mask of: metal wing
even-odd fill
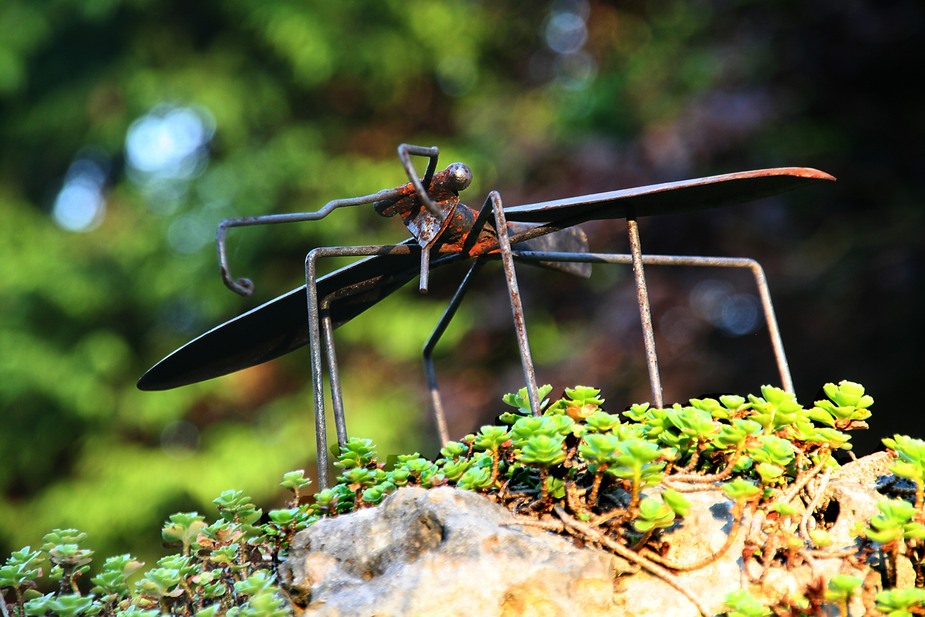
[[[142,376],[137,385],[140,390],[165,390],[206,380],[257,365],[290,352],[308,343],[307,306],[306,286],[295,289],[234,318],[206,332],[165,357]],[[333,301],[330,310],[335,328],[348,321],[405,284],[418,275],[419,255],[413,253],[408,255],[380,256],[366,258],[317,279],[318,297],[323,298],[339,290],[358,289],[357,293]]]
[[[505,215],[509,221],[518,221],[544,223],[566,220],[571,225],[592,220],[626,218],[630,210],[638,217],[657,215],[730,205],[755,200],[821,181],[835,181],[834,177],[817,169],[798,167],[785,167],[734,173],[619,190],[506,208]]]
[[[165,390],[214,378],[266,362],[302,347],[309,342],[306,286],[302,285],[206,332],[165,357],[142,376],[137,385],[141,390]],[[319,300],[332,295],[329,311],[334,329],[343,325],[415,278],[419,273],[419,253],[367,257],[320,278],[316,282]],[[515,247],[523,250],[583,252],[588,250],[587,239],[579,229],[566,229],[521,243]],[[541,263],[543,266],[582,276],[590,275],[590,264]],[[440,255],[432,265],[433,269],[463,258],[462,254]],[[402,244],[415,246],[417,242],[412,238]]]

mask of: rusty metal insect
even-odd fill
[[[753,271],[784,390],[793,389],[766,281],[760,265],[752,259],[642,254],[636,218],[745,202],[835,178],[812,168],[790,167],[756,170],[607,192],[504,208],[499,192],[491,191],[478,212],[459,201],[459,193],[471,184],[472,172],[466,164],[454,163],[435,173],[439,148],[402,144],[398,149],[399,159],[410,181],[398,187],[363,196],[330,201],[317,211],[226,219],[220,223],[216,236],[221,275],[227,287],[240,294],[249,296],[255,287],[249,279],[231,277],[225,243],[228,228],[320,220],[339,208],[370,204],[382,216],[399,216],[412,237],[397,245],[340,246],[311,249],[305,259],[305,284],[204,333],[161,360],[141,377],[137,386],[144,391],[168,389],[224,375],[270,360],[309,344],[320,486],[327,487],[327,448],[322,355],[326,361],[337,440],[342,444],[348,439],[332,332],[417,276],[423,293],[427,290],[430,270],[463,260],[475,260],[424,347],[424,362],[433,410],[442,441],[449,439],[431,353],[485,261],[499,258],[503,266],[523,370],[532,409],[539,412],[536,380],[514,263],[515,259],[588,277],[591,263],[632,264],[645,345],[653,405],[662,406],[660,380],[644,270],[645,265],[684,265],[747,268]],[[631,254],[589,253],[586,236],[576,225],[599,219],[626,219]],[[317,262],[325,257],[365,257],[354,263],[318,278]],[[422,178],[415,171],[411,156],[427,157],[428,165]]]

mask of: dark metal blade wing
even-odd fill
[[[553,252],[583,253],[589,252],[590,248],[587,237],[584,231],[577,227],[570,227],[534,238],[512,245],[513,250],[518,251]],[[551,261],[527,262],[527,263],[585,278],[590,278],[592,263]],[[522,223],[511,223],[513,234],[532,227]]]
[[[164,390],[191,384],[228,374],[274,359],[306,345],[309,339],[308,330],[306,286],[302,286],[265,303],[206,332],[173,352],[147,371],[136,384],[141,390]],[[408,255],[395,254],[387,257],[377,256],[366,258],[317,279],[318,298],[332,297],[329,310],[334,328],[344,324],[406,284],[419,274],[419,253],[413,252]],[[522,243],[516,248],[532,250],[588,251],[587,240],[580,230],[567,229]],[[589,276],[591,264],[542,264],[581,276]],[[442,257],[434,262],[434,268],[454,260],[456,255]],[[414,244],[413,238],[404,244]]]
[[[217,377],[260,364],[290,352],[308,343],[307,306],[306,286],[302,286],[265,303],[206,332],[165,357],[142,376],[137,385],[140,390],[165,390]],[[334,294],[341,296],[331,301],[330,309],[333,325],[337,327],[355,317],[417,276],[420,257],[415,251],[408,255],[377,256],[366,258],[317,279],[318,299]]]
[[[769,196],[822,181],[835,181],[834,177],[817,169],[798,167],[785,167],[733,173],[689,180],[638,187],[526,205],[504,208],[508,221],[547,223],[565,220],[571,225],[591,220],[625,218],[631,209],[637,217],[657,215],[737,204]]]

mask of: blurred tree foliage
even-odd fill
[[[217,221],[230,216],[315,209],[330,199],[364,194],[404,182],[394,149],[400,142],[440,145],[443,163],[464,159],[477,175],[467,201],[477,206],[488,189],[498,188],[511,204],[762,166],[813,165],[841,178],[837,186],[732,209],[642,223],[644,247],[651,252],[745,255],[761,259],[768,271],[801,401],[823,383],[848,378],[867,384],[885,416],[915,383],[922,303],[922,93],[906,87],[922,55],[923,6],[916,0],[794,3],[697,2],[317,2],[218,0],[7,0],[0,8],[0,491],[0,553],[34,542],[53,526],[86,530],[100,552],[144,551],[166,513],[182,509],[210,510],[209,499],[230,486],[244,488],[258,500],[274,500],[275,477],[312,462],[306,354],[302,354],[218,380],[164,393],[138,393],[133,383],[156,359],[224,319],[299,284],[304,254],[312,246],[398,241],[405,237],[400,226],[363,211],[340,211],[322,223],[233,231],[232,268],[258,282],[255,299],[241,300],[219,282],[212,239]],[[524,271],[528,317],[543,380],[560,385],[588,382],[627,404],[648,398],[635,303],[623,272],[601,271],[587,284]],[[436,276],[430,298],[408,289],[344,328],[338,338],[351,431],[376,438],[383,452],[431,448],[417,355],[459,275]],[[668,401],[714,391],[748,391],[775,379],[764,335],[717,322],[701,310],[704,297],[748,301],[748,280],[711,274],[651,274]],[[459,434],[497,406],[499,394],[522,385],[499,278],[488,275],[485,293],[470,300],[443,346],[442,379]],[[599,250],[625,250],[621,236],[612,224],[588,226]]]

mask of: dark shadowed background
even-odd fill
[[[232,268],[258,283],[253,299],[228,293],[218,277],[213,239],[216,224],[225,217],[316,209],[330,199],[366,194],[405,182],[395,151],[400,142],[440,146],[442,163],[465,160],[476,176],[463,200],[476,207],[496,188],[510,205],[753,168],[798,165],[817,167],[838,177],[837,183],[731,208],[640,221],[646,252],[754,257],[765,266],[800,402],[810,406],[826,381],[860,381],[876,401],[871,431],[854,439],[858,453],[870,452],[895,431],[923,435],[917,380],[921,371],[925,101],[919,87],[925,7],[919,0],[761,2],[350,2],[108,0],[9,0],[0,14],[0,554],[39,541],[52,527],[78,527],[100,553],[156,553],[161,521],[178,509],[213,513],[210,501],[227,487],[242,488],[267,507],[278,505],[277,479],[286,471],[313,465],[307,351],[218,380],[163,393],[139,393],[133,383],[155,361],[212,325],[300,284],[305,252],[313,246],[402,241],[401,225],[364,209],[337,212],[323,222],[232,231]],[[709,393],[757,393],[762,384],[778,382],[750,280],[745,273],[648,268],[666,402]],[[540,383],[600,386],[611,412],[650,398],[630,270],[610,265],[585,282],[524,267],[519,269]],[[421,298],[412,285],[337,332],[350,432],[375,439],[381,454],[437,450],[424,396],[419,351],[463,271],[435,271],[430,295]],[[440,377],[456,438],[501,412],[500,395],[523,386],[500,269],[490,265],[438,351]],[[587,225],[595,251],[627,251],[622,221]]]

